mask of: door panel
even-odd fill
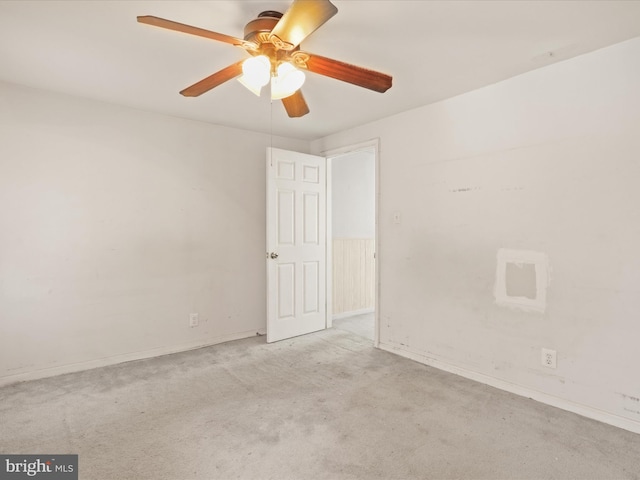
[[[319,274],[319,262],[303,262],[304,282],[304,305],[303,312],[306,314],[314,313],[318,312],[319,304],[318,302],[319,298],[319,283],[320,279]]]
[[[319,241],[319,225],[320,221],[319,214],[319,195],[316,193],[303,193],[304,223],[304,243],[308,245],[318,245]]]
[[[277,266],[278,312],[278,319],[292,318],[295,314],[295,264],[291,263],[282,263]]]
[[[326,328],[326,158],[277,149],[268,149],[267,154],[267,298],[268,302],[267,341],[272,342]]]
[[[295,191],[278,190],[278,211],[276,217],[278,220],[278,245],[295,245]]]

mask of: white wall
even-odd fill
[[[380,210],[379,243],[381,343],[382,347],[463,375],[640,432],[640,384],[637,371],[640,360],[640,188],[640,38],[566,61],[442,102],[405,113],[313,142],[312,151],[321,152],[380,137]],[[497,305],[494,300],[497,251],[502,248],[540,252],[547,255],[552,273],[544,313]],[[541,366],[542,347],[558,350],[558,364],[555,370]],[[402,224],[393,224],[394,211],[402,214]]]
[[[265,327],[265,149],[271,142],[267,135],[226,128],[0,83],[0,384],[185,349],[249,335]],[[307,152],[308,142],[275,138],[274,146]],[[188,328],[189,312],[200,314],[200,327]]]
[[[332,226],[334,238],[375,238],[375,153],[371,150],[363,150],[339,156],[332,160],[331,165]]]

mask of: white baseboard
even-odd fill
[[[338,320],[354,316],[370,313],[374,313],[376,309],[372,308],[366,308],[368,309],[363,309],[336,314],[332,315],[332,320]]]
[[[410,359],[429,366],[473,380],[512,393],[552,406],[598,421],[636,433],[640,433],[640,422],[587,406],[503,380],[484,374],[465,369],[413,351],[391,344],[380,342],[379,347],[381,349]]]
[[[257,332],[254,330],[235,333],[215,337],[204,342],[200,340],[179,345],[173,346],[159,347],[145,351],[129,353],[71,364],[47,368],[16,374],[0,377],[0,387],[16,383],[50,377],[70,373],[139,360],[197,349],[231,341],[255,336]]]

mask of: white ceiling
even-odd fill
[[[230,81],[197,98],[185,98],[178,94],[181,89],[246,56],[242,49],[214,41],[137,23],[136,15],[154,15],[242,38],[243,26],[263,10],[287,10],[289,0],[254,1],[101,1],[1,0],[0,5],[0,80],[213,123],[304,139],[314,139],[348,128],[466,92],[537,68],[640,35],[640,1],[472,1],[332,0],[339,12],[304,42],[301,49],[393,75],[393,87],[383,95],[308,72],[303,91],[312,112],[300,119],[289,119],[279,103],[252,95],[236,81]]]

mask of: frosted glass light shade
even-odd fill
[[[243,75],[237,79],[243,85],[253,93],[260,97],[261,88],[269,83],[271,67],[270,61],[268,57],[264,55],[260,55],[258,56],[252,57],[244,61],[242,67]]]
[[[257,96],[260,96],[262,86],[257,86],[257,87],[249,81],[245,75],[243,75],[237,79],[246,88]]]
[[[296,92],[303,84],[305,80],[305,73],[297,69],[292,64],[285,62],[278,66],[277,71],[277,76],[271,78],[271,96],[272,100],[276,100],[288,97]]]

